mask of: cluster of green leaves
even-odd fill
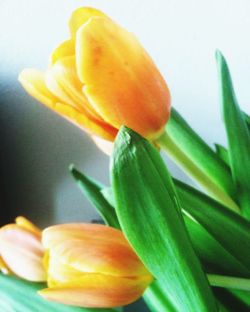
[[[232,242],[233,235],[229,236],[226,247],[222,244],[225,231],[222,226],[218,225],[212,220],[211,224],[214,224],[214,231],[210,231],[209,227],[204,226],[209,219],[214,210],[218,211],[213,218],[221,220],[230,230],[230,227],[237,228],[238,221],[242,222],[243,226],[243,231],[239,228],[235,235],[242,235],[242,239],[248,233],[246,229],[248,222],[236,214],[204,194],[174,179],[175,187],[181,203],[185,223],[194,248],[206,272],[231,275],[245,277],[250,277],[250,273],[245,265],[238,260],[237,251],[240,255],[243,250],[249,260],[247,252],[248,248],[243,247],[239,244],[232,244],[235,249],[236,258],[231,252],[230,241]],[[164,256],[168,262],[177,262],[177,258],[170,261],[165,244],[161,253],[158,244],[162,244],[163,237],[159,238],[157,230],[160,227],[159,218],[148,214],[151,209],[151,213],[155,214],[155,206],[146,198],[142,205],[137,206],[133,197],[131,196],[132,201],[127,205],[131,210],[132,217],[127,216],[122,218],[128,221],[129,227],[132,223],[133,229],[129,230],[138,244],[137,234],[142,239],[141,244],[143,251],[136,250],[138,254],[144,253],[148,256],[154,258],[157,252],[160,256],[160,260],[158,259],[161,264]],[[104,187],[92,179],[84,175],[71,166],[71,171],[80,188],[91,202],[98,210],[108,225],[118,228],[120,228],[119,222],[115,212],[116,201],[113,194],[112,188]],[[183,307],[176,307],[176,301],[166,295],[169,291],[165,289],[162,277],[151,285],[145,293],[144,298],[152,311],[187,311],[187,303],[182,303]],[[145,197],[145,180],[142,184],[137,181],[137,174],[129,179],[130,183],[125,184],[131,189],[127,193],[129,197],[133,193],[140,197],[140,195]],[[129,130],[124,130],[126,138],[129,132],[132,137],[136,136],[137,141],[133,149],[133,153],[137,150],[142,150],[137,144],[146,144],[149,149],[155,154],[158,159],[162,163],[161,159],[157,151],[147,142]],[[141,173],[145,171],[145,156],[143,152],[140,156],[140,162],[142,165]],[[154,174],[151,170],[147,171],[152,173],[148,179],[150,189],[154,182]],[[165,214],[166,207],[169,207],[169,203],[165,199],[164,204],[159,205]],[[118,195],[126,191],[126,187],[123,180],[121,184],[123,190],[121,193],[118,186]],[[200,223],[195,220],[197,210],[201,212]],[[140,185],[143,193],[138,193],[139,191],[131,181]],[[145,211],[145,215],[135,216],[141,208]],[[124,168],[124,172],[132,174],[127,165]],[[234,217],[230,224],[227,220],[228,215]],[[243,303],[239,299],[235,298],[236,303],[239,301],[241,306],[248,305]],[[134,155],[131,159],[131,165],[134,166],[135,160]],[[183,259],[179,259],[178,264],[181,268]],[[173,238],[169,243],[171,249],[173,246]],[[234,294],[227,292],[227,296],[234,297]],[[139,227],[138,232],[136,235],[134,227]],[[162,232],[166,234],[167,243],[169,240],[168,233]],[[193,280],[189,287],[194,288]],[[181,242],[184,254],[186,250]],[[123,140],[119,143],[125,147]],[[179,292],[180,293],[187,295],[186,291]],[[145,241],[149,241],[149,245],[145,245]],[[168,270],[162,270],[160,275]],[[206,211],[206,214],[202,215],[202,211]],[[166,213],[167,218],[171,221],[168,214]],[[141,236],[144,231],[146,237]],[[190,296],[186,299],[190,302]],[[154,184],[156,189],[158,184]],[[247,244],[249,240],[245,239]],[[234,311],[226,309],[225,311]],[[157,265],[153,262],[153,266]],[[198,267],[194,266],[194,270]],[[193,310],[193,306],[189,309]],[[150,237],[153,241],[149,240]]]
[[[193,164],[203,173],[192,176],[202,178],[206,182],[205,189],[211,197],[182,182],[172,179],[157,150],[147,141],[131,130],[123,127],[118,134],[111,163],[111,188],[104,187],[72,167],[71,172],[84,193],[101,214],[106,224],[121,229],[140,258],[156,278],[144,294],[144,298],[151,311],[248,311],[250,307],[250,230],[249,213],[250,193],[248,184],[250,171],[249,117],[240,110],[235,97],[229,72],[225,59],[218,51],[217,56],[224,118],[228,137],[228,150],[216,143],[216,151],[212,150],[189,126],[174,109],[167,129],[170,139],[176,142],[174,149],[178,154],[181,148],[183,162],[187,160],[188,164],[178,162],[185,168],[192,168]],[[211,185],[216,192],[208,192]],[[208,284],[208,280],[213,287],[212,291]],[[223,197],[215,198],[224,193]]]

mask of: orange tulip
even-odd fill
[[[22,217],[18,217],[15,224],[10,224],[3,226],[0,230],[0,268],[4,273],[8,273],[10,271],[22,278],[31,281],[38,282],[46,280],[46,273],[43,264],[44,249],[41,243],[41,231],[26,219]]]
[[[109,141],[113,141],[121,125],[126,125],[150,140],[154,140],[162,133],[169,116],[170,108],[170,96],[168,88],[164,80],[152,60],[137,40],[134,35],[122,28],[103,13],[95,9],[89,8],[78,8],[72,15],[69,23],[71,38],[60,44],[52,53],[49,68],[44,72],[33,69],[26,69],[20,74],[19,79],[26,91],[36,99],[77,125],[86,130],[91,134]]]
[[[152,280],[152,276],[147,270],[129,245],[121,231],[103,225],[89,224],[66,224],[49,227],[43,231],[42,241],[46,250],[45,262],[47,267],[48,281],[48,288],[39,292],[45,299],[71,305],[85,307],[93,307],[102,308],[119,306],[128,304],[139,298]]]

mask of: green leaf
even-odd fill
[[[184,218],[187,229],[194,249],[202,264],[205,271],[209,273],[220,274],[234,275],[244,277],[249,277],[249,270],[217,241],[204,227],[192,218],[189,217],[184,214]],[[217,259],[224,259],[220,261]]]
[[[171,303],[171,299],[166,297],[166,293],[164,291],[165,286],[160,284],[160,281],[156,280],[147,288],[147,289],[143,296],[144,299],[148,306],[152,312],[160,312],[158,311],[165,312],[163,311],[170,312],[176,312],[176,310]]]
[[[188,124],[173,107],[171,110],[171,115],[170,119],[167,124],[167,133],[179,148],[216,184],[229,194],[234,199],[236,194],[230,171],[228,167],[220,158],[202,139]]]
[[[204,273],[194,252],[183,222],[177,196],[170,176],[157,150],[139,135],[125,127],[122,127],[116,139],[111,167],[113,188],[118,219],[124,233],[140,258],[156,278],[165,288],[165,292],[178,312],[199,311],[219,311]]]
[[[104,187],[101,191],[102,194],[107,202],[115,209],[115,201],[113,192],[111,187]]]
[[[230,166],[230,162],[228,153],[227,149],[223,146],[219,144],[215,144],[216,152],[219,157],[229,166]]]
[[[34,283],[25,281],[20,279],[13,276],[6,276],[0,273],[0,310],[4,312],[43,312],[47,311],[52,312],[95,312],[99,311],[106,312],[116,312],[119,310],[113,309],[96,309],[73,307],[64,305],[47,301],[37,294],[37,291],[42,289],[46,287],[46,285],[41,283]]]
[[[236,99],[230,74],[227,64],[222,54],[217,50],[216,57],[219,77],[222,108],[229,148],[228,149],[232,173],[233,178],[237,192],[237,196],[243,213],[246,218],[250,219],[250,142],[250,136],[245,119],[241,111]]]
[[[206,272],[217,274],[222,274],[239,276],[244,277],[249,277],[249,270],[243,265],[220,244],[204,227],[188,214],[184,211],[183,215],[186,227],[188,232],[194,249],[202,264],[202,265]],[[107,187],[102,190],[102,193],[107,201],[114,207],[115,205],[112,189],[109,187]],[[218,259],[223,259],[223,261],[218,261]],[[177,187],[178,190],[178,184]]]
[[[221,275],[209,274],[207,275],[210,285],[211,285],[215,287],[219,287],[233,289],[247,291],[249,292],[250,290],[250,279],[236,277],[234,276],[229,276]]]
[[[248,296],[248,301],[249,303],[250,293],[248,292],[238,291],[227,289],[217,288],[213,288],[213,290],[217,298],[224,307],[225,307],[226,311],[231,312],[249,312],[250,305],[249,305],[245,299],[245,302],[243,296],[247,299]],[[236,294],[237,292],[239,295],[238,297]]]
[[[247,114],[243,112],[242,111],[243,115],[243,116],[246,122],[249,132],[250,132],[250,116]]]
[[[250,268],[250,222],[249,222],[241,216],[226,208],[208,196],[182,182],[175,180],[175,183],[180,200],[182,208],[190,214],[196,220],[229,252],[242,264],[244,265],[246,269]]]
[[[107,202],[101,192],[101,190],[105,187],[98,183],[89,177],[88,177],[77,170],[75,169],[73,165],[71,165],[70,170],[76,182],[80,189],[86,197],[93,205],[97,210],[103,219],[105,223],[110,225],[114,227],[118,227],[119,229],[119,224],[117,218],[114,208]]]
[[[237,290],[233,289],[228,289],[229,292],[239,300],[244,303],[250,310],[250,292],[246,291]]]
[[[240,213],[240,209],[230,196],[217,184],[187,155],[185,153],[182,148],[178,146],[178,145],[169,135],[166,130],[156,141],[168,154],[176,163],[180,165],[185,172],[197,182],[198,182],[201,187],[212,197],[222,203],[230,209]]]

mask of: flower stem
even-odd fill
[[[246,291],[250,291],[250,279],[241,278],[228,276],[218,275],[211,274],[207,274],[207,277],[211,286],[228,288],[242,290]]]
[[[156,141],[160,146],[186,173],[201,185],[204,190],[213,198],[232,210],[240,214],[240,210],[238,206],[228,194],[205,173],[179,148],[171,138],[166,131],[156,140]]]

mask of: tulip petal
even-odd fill
[[[124,237],[123,233],[120,231],[111,227],[106,226],[98,224],[70,223],[72,224],[61,224],[52,226],[45,229],[42,234],[42,242],[46,249],[50,249],[52,248],[62,241],[66,240],[78,239],[83,240],[87,238],[100,241],[108,241],[116,243],[116,242],[122,244],[126,245],[128,244]]]
[[[18,79],[24,88],[29,94],[40,102],[47,106],[51,108],[53,107],[54,103],[58,102],[58,98],[53,95],[48,89],[46,86],[44,78],[44,73],[38,70],[32,69],[24,69],[19,75]]]
[[[79,110],[78,106],[77,105],[71,97],[65,91],[58,83],[53,74],[52,67],[46,70],[44,78],[45,78],[45,82],[46,86],[51,93],[60,100],[59,101],[59,102],[64,103],[75,108]]]
[[[72,107],[69,106],[64,104],[58,103],[56,103],[55,107],[54,105],[54,110],[67,119],[84,130],[90,133],[90,134],[94,134],[98,135],[103,138],[110,141],[113,141],[117,133],[117,130],[112,127],[97,120],[93,121]]]
[[[84,273],[81,272],[76,270],[65,263],[62,263],[61,259],[57,257],[49,251],[46,251],[44,259],[44,263],[47,270],[47,281],[48,287],[59,287],[63,284],[66,284],[70,282],[79,280],[79,279]]]
[[[170,96],[168,88],[164,80],[151,59],[133,35],[120,27],[109,19],[100,17],[98,18],[91,18],[85,25],[81,26],[77,32],[76,41],[76,61],[77,71],[79,78],[85,86],[84,91],[90,103],[103,118],[107,122],[118,128],[122,125],[126,125],[149,139],[155,138],[162,132],[170,113]]]
[[[9,268],[8,267],[0,255],[0,271],[4,274],[9,274]]]
[[[52,66],[54,63],[62,58],[75,55],[75,41],[72,39],[70,39],[63,42],[57,47],[54,49],[50,57],[50,62]]]
[[[20,277],[32,281],[46,281],[46,275],[42,263],[43,252],[44,252],[40,239],[35,235],[31,232],[24,229],[14,224],[10,224],[5,226],[1,228],[0,233],[0,253],[4,261],[13,272]]]
[[[76,35],[77,30],[91,18],[100,16],[101,17],[107,17],[104,13],[94,8],[86,7],[82,7],[77,9],[73,12],[69,21],[69,26],[72,38],[74,38]]]
[[[100,308],[121,306],[129,304],[139,298],[147,286],[151,281],[148,276],[137,279],[129,278],[121,278],[97,274],[86,274],[77,280],[59,287],[54,287],[41,290],[39,294],[46,299],[70,305],[85,307],[93,307]]]
[[[62,241],[61,243],[56,245],[53,249],[50,249],[50,261],[54,263],[49,264],[50,269],[49,276],[53,275],[55,270],[60,269],[57,267],[65,265],[73,270],[84,273],[96,273],[108,274],[114,276],[121,276],[125,277],[150,275],[128,243],[124,244],[124,242],[121,243],[103,240],[96,240],[90,237],[86,237],[85,239],[71,240]]]
[[[38,70],[30,69],[24,69],[19,76],[19,80],[28,93],[42,103],[53,110],[80,127],[81,129],[89,131],[90,133],[98,135],[105,139],[110,141],[114,140],[117,130],[110,126],[97,120],[92,120],[86,116],[78,110],[63,103],[60,103],[60,100],[52,93],[48,89],[45,83],[44,74]]]
[[[41,236],[41,230],[37,227],[31,222],[27,219],[24,217],[20,216],[15,219],[16,226],[17,225],[25,229],[28,231],[29,231],[36,235],[40,238]]]
[[[79,111],[84,112],[85,115],[99,120],[104,123],[104,121],[101,117],[93,108],[89,103],[86,97],[82,91],[83,85],[78,78],[76,71],[75,60],[75,56],[66,57],[59,60],[51,67],[50,71],[53,78],[56,82],[59,88],[65,92],[75,104]],[[50,91],[53,93],[53,90]]]

